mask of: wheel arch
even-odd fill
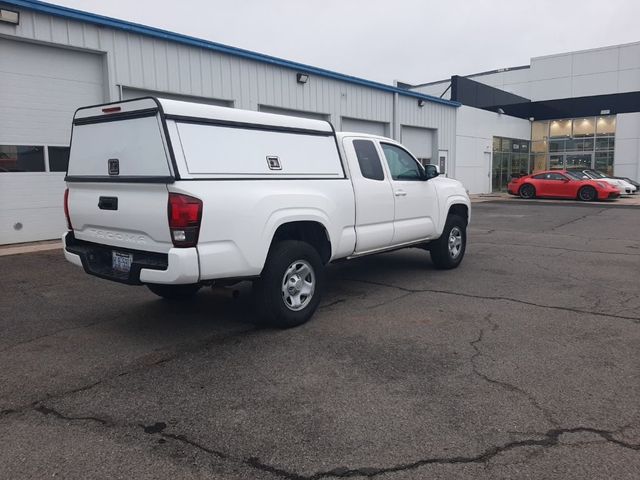
[[[523,187],[527,186],[531,187],[535,193],[537,190],[534,184],[530,182],[525,181],[520,185],[518,189],[518,193],[520,192]]]
[[[471,206],[469,198],[467,196],[459,195],[453,195],[447,198],[444,211],[447,212],[439,220],[438,231],[442,233],[448,217],[452,214],[458,214],[466,220],[467,226],[470,222],[471,218]]]
[[[264,255],[265,261],[269,250],[278,242],[285,240],[295,240],[302,241],[311,245],[319,254],[324,264],[328,263],[331,258],[333,250],[330,234],[325,222],[316,217],[298,217],[296,218],[283,218],[275,224],[269,237],[268,248]]]

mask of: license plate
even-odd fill
[[[131,254],[114,251],[112,251],[112,269],[116,271],[125,273],[129,273],[131,267],[133,255]]]

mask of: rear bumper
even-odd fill
[[[68,232],[62,237],[65,258],[71,263],[81,267],[89,274],[105,279],[127,284],[136,285],[149,283],[168,284],[185,284],[198,283],[200,276],[197,248],[172,248],[165,254],[127,249],[78,240],[74,237],[73,232]],[[133,258],[130,271],[126,273],[114,271],[111,266],[111,255],[114,250],[132,254]]]

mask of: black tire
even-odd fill
[[[430,244],[430,255],[433,263],[437,269],[452,269],[457,267],[461,262],[464,256],[466,249],[466,219],[454,214],[448,216],[442,235]],[[450,243],[452,236],[457,231],[461,242],[458,250],[454,248],[450,249]]]
[[[578,199],[582,201],[593,201],[597,199],[597,192],[594,187],[590,186],[584,186],[579,190],[578,195]]]
[[[524,199],[531,199],[535,198],[536,193],[535,188],[533,185],[527,183],[527,184],[522,185],[519,190],[519,196]]]
[[[168,300],[184,300],[193,297],[200,289],[202,285],[196,284],[168,285],[163,284],[146,284],[147,288],[156,295]]]
[[[260,278],[254,282],[254,291],[256,308],[264,324],[272,327],[283,328],[289,328],[301,325],[309,320],[319,305],[324,287],[324,266],[318,251],[306,242],[287,240],[274,244],[270,251]],[[304,295],[304,289],[313,289],[309,295]],[[291,290],[287,289],[284,285],[290,285]],[[294,300],[298,298],[298,305]],[[305,273],[310,270],[310,274]]]

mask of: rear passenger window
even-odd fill
[[[376,180],[384,180],[384,175],[380,159],[374,144],[373,141],[367,140],[354,140],[353,143],[361,173],[366,178]]]

